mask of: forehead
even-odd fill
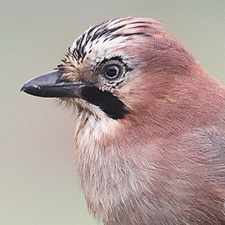
[[[163,29],[162,23],[150,18],[133,18],[129,17],[127,18],[120,18],[106,21],[95,26],[91,27],[86,31],[77,39],[74,42],[69,50],[69,54],[73,56],[78,64],[82,63],[87,57],[96,62],[99,62],[106,58],[110,58],[115,56],[115,54],[123,56],[124,52],[124,47],[128,46],[130,41],[135,38],[136,39],[146,37],[151,37],[154,32]]]

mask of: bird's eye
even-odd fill
[[[120,66],[113,64],[109,64],[111,65],[106,65],[104,69],[104,76],[108,79],[112,80],[117,78],[121,75],[122,69]]]

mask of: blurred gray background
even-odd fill
[[[88,213],[85,201],[77,183],[74,162],[73,131],[75,122],[71,110],[58,105],[57,101],[52,99],[43,99],[27,95],[19,92],[23,83],[32,77],[51,70],[58,65],[74,39],[90,26],[110,18],[129,16],[148,17],[153,17],[163,22],[166,26],[191,52],[209,73],[225,84],[225,0],[188,0],[157,0],[110,0],[86,0],[44,1],[20,0],[22,1],[1,0],[0,13],[0,54],[1,75],[0,89],[1,93],[0,126],[0,225],[93,225],[97,223]]]

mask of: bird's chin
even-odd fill
[[[101,118],[103,115],[104,114],[102,110],[97,106],[92,104],[81,98],[75,98],[59,97],[61,98],[56,98],[59,100],[59,104],[66,105],[64,106],[72,108],[75,112],[76,113],[80,114],[93,115],[97,118]]]
[[[72,98],[62,97],[58,97],[57,100],[58,100],[60,104],[66,105],[67,107],[71,107],[79,111],[81,111],[85,110],[85,107],[86,109],[88,104],[85,100],[78,98]]]

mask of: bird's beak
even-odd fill
[[[21,91],[23,91],[27,93],[35,96],[44,97],[68,97],[77,98],[81,97],[81,93],[83,88],[90,85],[83,82],[67,82],[60,79],[60,75],[59,70],[55,70],[50,72],[49,72],[36,77],[28,81],[22,86]]]

